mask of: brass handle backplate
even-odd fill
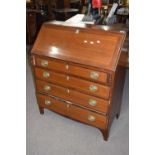
[[[92,122],[96,120],[95,116],[91,115],[89,115],[88,118],[88,120]]]
[[[90,85],[89,88],[90,91],[93,92],[97,91],[98,89],[98,87],[94,85]]]
[[[43,77],[48,78],[50,75],[50,73],[45,71],[44,73],[43,71]]]
[[[49,100],[45,100],[45,105],[50,105],[51,103],[51,101]]]
[[[41,62],[41,66],[46,67],[48,66],[48,61],[46,60],[42,60]]]
[[[98,105],[97,104],[97,101],[92,99],[89,100],[89,105],[94,106]]]
[[[51,90],[51,87],[47,85],[45,85],[44,88],[45,91],[47,91]]]
[[[90,73],[90,78],[97,80],[99,77],[99,73],[93,71],[91,72]]]

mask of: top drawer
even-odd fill
[[[97,82],[108,83],[108,74],[103,72],[96,71],[94,70],[88,69],[81,67],[76,66],[68,64],[67,62],[65,63],[52,60],[49,60],[41,58],[36,57],[36,65],[40,67],[47,68],[53,70],[62,72],[73,75],[80,77],[86,78],[87,79],[92,80]]]

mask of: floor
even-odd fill
[[[46,110],[44,115],[40,115],[36,102],[34,86],[33,80],[30,67],[27,61],[27,70],[26,68],[27,78],[26,80],[27,84],[27,142],[27,155],[128,155],[129,153],[129,90],[128,92],[129,87],[128,82],[129,84],[129,78],[128,80],[129,74],[127,70],[126,79],[124,90],[123,101],[120,116],[118,120],[114,120],[111,128],[109,140],[107,142],[103,140],[101,132],[97,128],[82,124],[63,117],[53,112]]]

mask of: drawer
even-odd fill
[[[69,89],[59,86],[45,82],[44,81],[36,80],[36,87],[37,91],[47,93],[50,95],[54,96],[59,97],[66,100],[88,108],[92,108],[90,109],[98,111],[100,112],[107,113],[108,111],[108,109],[109,101],[92,96],[80,93],[80,92]]]
[[[72,65],[65,63],[59,62],[57,61],[44,59],[36,57],[36,65],[40,67],[42,67],[53,70],[57,71],[62,72],[76,76],[99,82],[106,83],[108,82],[108,74],[103,72],[101,72],[94,70],[88,69],[81,67],[77,67],[79,66]]]
[[[35,76],[40,79],[45,80],[45,81],[55,83],[63,86],[69,88],[67,87],[74,89],[87,93],[93,95],[107,99],[109,99],[110,87],[99,84],[92,82],[84,80],[70,76],[68,76],[64,74],[57,73],[47,70],[46,70],[39,68],[35,68]]]
[[[72,104],[68,104],[61,101],[55,99],[48,96],[37,94],[37,97],[38,103],[40,107],[49,109],[55,112],[66,116],[72,119],[74,119],[87,124],[103,129],[106,128],[106,116],[98,114],[94,112],[92,112],[88,110],[77,107],[76,106]]]

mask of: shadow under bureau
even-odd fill
[[[108,140],[109,132],[112,121],[115,117],[119,118],[121,101],[124,83],[125,71],[118,64],[121,51],[121,48],[125,38],[125,34],[116,32],[106,31],[99,29],[84,27],[83,28],[58,25],[49,22],[44,24],[41,29],[35,42],[31,52],[35,85],[36,85],[36,95],[40,112],[42,115],[44,112],[44,108],[48,109],[71,119],[99,128],[103,134],[104,139]]]

